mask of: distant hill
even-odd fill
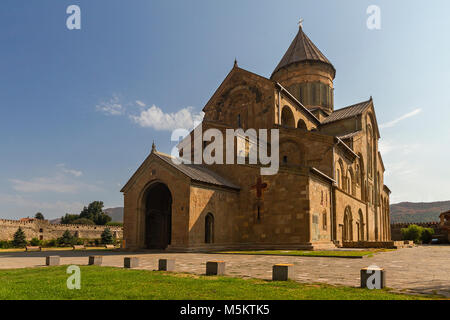
[[[118,207],[116,208],[111,208],[102,210],[112,218],[112,222],[123,222],[123,207]],[[48,221],[52,224],[60,224],[61,222],[61,218],[57,218]]]
[[[60,224],[61,222],[61,218],[57,218],[55,219],[49,220],[50,224]]]
[[[439,215],[443,212],[450,210],[450,201],[440,201],[442,202],[420,203],[404,202],[396,204],[390,205],[391,217],[391,223],[395,223],[432,222],[439,222]]]
[[[117,208],[111,208],[102,210],[112,218],[112,222],[123,222],[123,207],[115,207]]]

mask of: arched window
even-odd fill
[[[214,243],[214,216],[210,213],[208,213],[205,218],[205,243],[209,244]]]
[[[348,171],[347,176],[348,176],[347,185],[347,192],[352,195],[354,195],[354,185],[355,181],[352,169],[351,167]]]
[[[327,213],[325,210],[322,215],[322,222],[323,230],[327,230]]]
[[[299,119],[297,124],[297,128],[303,130],[307,131],[307,129],[308,131],[307,126],[304,120],[300,119]]]
[[[341,174],[340,176],[340,170],[338,167],[336,170],[336,183],[338,187],[341,187],[341,183],[340,178]]]
[[[295,121],[294,116],[289,106],[284,106],[282,110],[282,114],[281,118],[282,126],[290,128],[295,128]]]
[[[360,208],[358,216],[359,233],[358,235],[359,239],[357,240],[361,241],[364,241],[364,220],[362,211]]]
[[[373,134],[372,127],[369,125],[368,124],[367,131],[367,147],[368,159],[367,163],[368,163],[367,167],[369,175],[372,176],[373,170]]]

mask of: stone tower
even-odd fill
[[[277,66],[272,74],[271,79],[278,82],[287,89],[306,107],[316,114],[323,112],[329,114],[333,111],[334,97],[333,81],[335,77],[336,71],[331,63],[305,34],[301,25],[300,25],[298,33],[292,42],[289,48]]]

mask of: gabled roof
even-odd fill
[[[234,74],[237,72],[241,72],[245,74],[245,73],[262,81],[266,81],[271,83],[275,86],[275,82],[263,76],[259,75],[255,73],[239,67],[238,67],[236,63],[234,66],[213,94],[205,105],[203,109],[205,112],[205,108],[210,105],[214,98],[220,94],[221,94],[224,89],[225,85],[232,76]]]
[[[307,36],[303,31],[302,27],[300,25],[299,31],[281,60],[275,69],[272,75],[281,69],[291,64],[301,62],[308,61],[312,61],[321,62],[329,65],[335,70],[333,66],[330,62]]]
[[[125,192],[125,191],[137,175],[139,175],[143,169],[145,164],[151,157],[155,157],[170,165],[172,167],[191,179],[198,182],[213,185],[220,187],[228,188],[238,190],[241,188],[235,185],[219,175],[201,165],[189,164],[177,164],[172,161],[173,157],[169,155],[156,151],[152,151],[152,152],[147,158],[122,189],[121,192]]]
[[[173,157],[159,152],[155,152],[155,155],[178,170],[180,171],[193,180],[200,182],[239,190],[240,188],[214,172],[202,166],[203,165],[187,164],[182,163],[180,164],[175,164],[173,161]]]
[[[341,109],[339,109],[331,113],[329,117],[328,117],[322,121],[322,125],[353,117],[361,114],[369,107],[372,102],[372,98],[369,100],[352,105]]]
[[[343,135],[339,136],[336,136],[342,140],[344,140],[352,138],[362,132],[360,129],[359,131],[357,131]]]

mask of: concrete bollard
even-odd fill
[[[225,273],[225,262],[223,261],[208,261],[206,264],[206,275],[224,275]]]
[[[168,271],[170,272],[175,270],[175,259],[159,259],[158,268],[159,271]]]
[[[55,266],[60,265],[60,256],[47,256],[46,259],[46,265],[49,266]]]
[[[94,265],[101,266],[102,264],[102,256],[89,256],[89,260],[88,264],[90,265]]]
[[[124,260],[124,268],[135,268],[139,266],[139,258],[135,257],[125,257]]]
[[[369,266],[369,267],[361,269],[360,275],[361,277],[361,288],[376,289],[381,289],[386,287],[386,273],[384,269],[377,266]]]
[[[293,278],[293,264],[277,264],[273,266],[272,275],[272,280],[275,281],[286,281]]]

